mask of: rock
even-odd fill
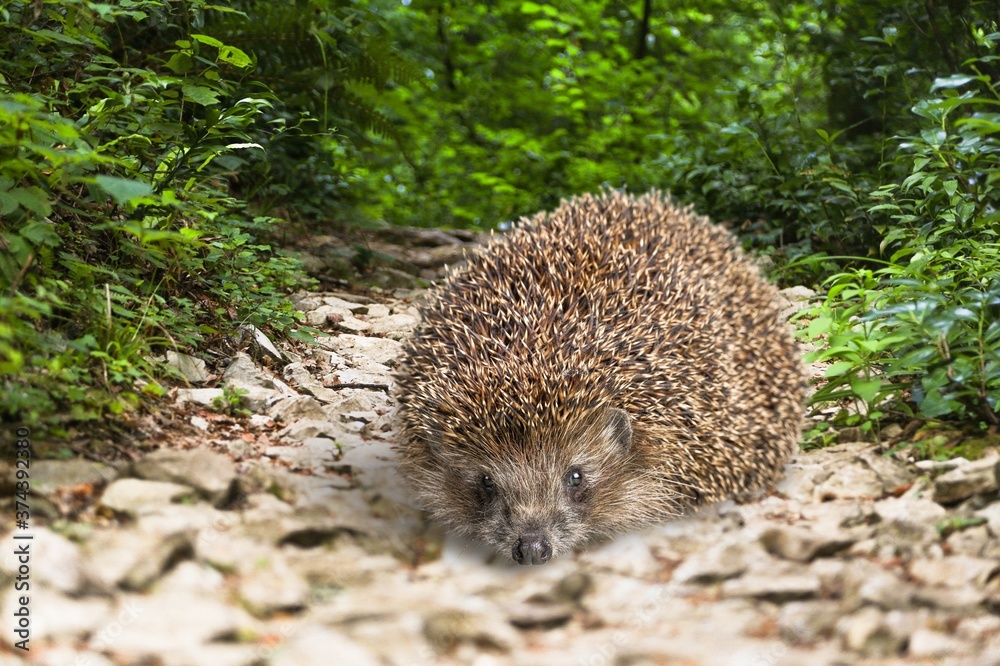
[[[361,297],[361,300],[349,301],[340,296],[328,295],[321,298],[322,304],[333,307],[345,309],[354,314],[369,314],[369,306],[372,302],[371,299]],[[378,306],[382,304],[373,304],[372,307]]]
[[[175,369],[187,382],[196,384],[206,382],[209,377],[205,362],[198,358],[171,350],[168,350],[165,356],[167,365]]]
[[[88,485],[100,487],[118,476],[118,472],[115,468],[101,463],[80,459],[62,461],[50,460],[36,460],[31,462],[31,493],[41,496],[50,496],[60,488]]]
[[[210,429],[210,425],[209,421],[199,416],[192,416],[189,421],[191,425],[203,431],[207,431]]]
[[[810,601],[793,601],[782,606],[779,612],[777,622],[780,637],[787,644],[793,645],[813,643],[821,639],[830,638],[843,611],[836,602],[825,600],[812,600]]]
[[[281,460],[288,463],[293,470],[310,470],[316,473],[321,473],[335,465],[336,461],[341,457],[340,450],[335,441],[324,437],[307,438],[298,446],[278,446],[268,447],[264,454],[271,458]],[[339,478],[330,480],[336,482]],[[350,487],[348,483],[345,487]]]
[[[342,354],[350,361],[369,360],[392,367],[403,354],[403,344],[399,341],[386,338],[374,338],[348,334],[321,338],[317,341],[320,346]]]
[[[873,656],[884,657],[895,655],[903,648],[908,635],[900,627],[888,622],[882,612],[872,607],[864,607],[854,614],[846,617],[837,623],[837,627],[846,647],[861,653],[866,656]]]
[[[811,530],[799,527],[774,527],[766,530],[760,537],[760,541],[766,550],[773,555],[786,559],[801,562],[808,562],[817,557],[829,556],[846,549],[853,544],[854,540],[844,535],[823,536],[815,533]]]
[[[336,656],[336,663],[354,666],[382,666],[382,662],[373,653],[334,629],[320,626],[308,626],[294,634],[277,650],[269,663],[273,666],[330,666],[332,656]]]
[[[994,537],[1000,538],[1000,501],[994,501],[994,502],[975,512],[975,516],[986,518],[988,529]]]
[[[278,361],[284,360],[282,354],[264,332],[251,324],[245,324],[240,327],[242,339],[248,340],[252,343],[257,356],[269,356]]]
[[[875,473],[882,485],[883,493],[888,493],[898,488],[905,487],[913,481],[914,475],[907,467],[889,458],[872,451],[864,451],[858,455],[859,460]]]
[[[373,335],[382,336],[396,340],[400,340],[412,333],[419,323],[419,317],[409,314],[399,313],[380,318],[374,321],[371,326],[370,330]]]
[[[818,498],[825,500],[829,499],[876,498],[883,496],[883,483],[876,473],[869,467],[863,463],[857,462],[851,462],[839,466],[835,469],[830,477],[816,486],[814,493]]]
[[[484,608],[471,607],[468,603],[465,607],[444,609],[435,611],[427,616],[424,623],[424,635],[436,652],[441,653],[451,650],[461,642],[505,652],[520,642],[517,633],[498,616]]]
[[[192,546],[189,534],[182,532],[164,535],[134,530],[112,530],[96,533],[83,549],[87,557],[84,564],[85,577],[103,593],[112,593],[117,586],[130,590],[143,590],[156,580],[166,568],[191,554]]]
[[[935,525],[942,518],[947,515],[946,510],[936,503],[929,500],[908,497],[904,498],[890,497],[875,503],[874,508],[877,515],[882,522],[884,527],[898,527],[904,532],[920,535],[930,532],[936,534]]]
[[[324,420],[326,416],[320,401],[311,396],[296,396],[283,398],[272,404],[267,411],[267,415],[279,423],[290,424],[303,419],[317,420]]]
[[[909,636],[908,657],[915,659],[933,659],[964,652],[962,643],[954,638],[940,632],[925,628],[918,628]]]
[[[30,663],[34,666],[65,666],[69,665],[94,666],[116,666],[113,662],[103,655],[92,651],[60,646],[46,648],[44,652],[36,656]],[[0,655],[0,666],[20,666],[24,663],[19,659],[9,662],[4,660],[4,656]]]
[[[32,530],[32,539],[30,543],[30,580],[32,587],[36,584],[53,589],[66,594],[75,594],[79,592],[84,581],[82,574],[82,555],[78,546],[61,535],[45,527],[37,527]],[[13,580],[18,574],[20,562],[15,551],[17,541],[12,541],[13,546],[4,549],[0,566],[0,580],[7,578]]]
[[[701,553],[689,556],[673,573],[672,580],[681,583],[711,584],[741,575],[748,569],[753,558],[761,555],[760,551],[742,542],[720,544]]]
[[[248,573],[240,578],[238,590],[239,596],[251,612],[258,616],[265,616],[281,611],[292,611],[300,609],[307,605],[309,589],[307,585],[288,565],[287,561],[279,555],[273,555],[264,563],[259,563]]]
[[[817,596],[821,590],[821,583],[817,576],[805,573],[781,573],[770,575],[763,573],[751,573],[739,578],[726,581],[722,586],[722,594],[727,597],[750,597],[780,604],[789,601],[807,599]]]
[[[816,296],[816,291],[804,286],[795,286],[779,290],[777,297],[779,306],[781,310],[781,315],[783,319],[788,319],[798,312],[810,307],[809,300]]]
[[[217,570],[204,564],[189,561],[185,561],[180,563],[171,571],[156,583],[154,591],[161,592],[185,592],[194,593],[217,592],[223,590],[226,582],[222,574]]]
[[[508,619],[513,626],[523,629],[550,629],[564,625],[569,621],[575,610],[575,605],[567,603],[547,604],[525,602],[511,607],[508,612]]]
[[[303,441],[314,438],[326,438],[336,441],[350,435],[341,423],[324,420],[302,419],[290,424],[278,433],[279,437],[292,441]]]
[[[226,392],[221,389],[177,389],[177,404],[182,405],[187,402],[190,402],[210,409],[214,408],[216,404],[215,400],[223,400]]]
[[[206,648],[210,641],[251,633],[255,630],[255,624],[247,614],[239,608],[227,605],[209,596],[180,592],[167,592],[151,596],[128,595],[121,598],[116,612],[117,621],[91,637],[89,647],[94,650],[112,652],[123,663],[159,662],[169,655],[172,663],[178,663],[177,656],[181,657],[182,662],[192,663],[194,659],[189,654]],[[205,663],[201,658],[196,663]]]
[[[979,556],[984,555],[984,551],[991,542],[991,538],[988,529],[985,525],[981,525],[957,531],[951,534],[947,539],[946,543],[952,553],[962,555]]]
[[[109,485],[101,497],[100,504],[113,512],[134,518],[149,508],[193,498],[196,494],[192,487],[173,483],[126,478],[118,480]]]
[[[247,355],[240,352],[222,374],[222,381],[226,387],[244,392],[240,398],[242,403],[252,412],[259,413],[266,411],[268,405],[278,400],[284,395],[295,395],[284,383],[279,383],[275,378],[258,369],[253,360]]]
[[[955,587],[928,587],[916,586],[913,591],[913,602],[917,605],[963,613],[968,613],[980,610],[987,596],[982,592],[967,586]]]
[[[231,496],[235,488],[236,472],[231,460],[225,455],[204,449],[160,449],[144,457],[133,464],[132,471],[139,478],[156,481],[166,481],[185,485],[196,489],[200,495],[216,505],[224,504]]]
[[[1000,569],[1000,561],[990,560],[974,557],[957,555],[943,558],[932,559],[922,558],[911,561],[909,568],[911,576],[925,584],[937,586],[960,586],[969,584],[982,588]]]
[[[982,459],[964,464],[938,477],[934,483],[934,500],[941,504],[953,504],[977,494],[982,494],[995,491],[1000,489],[1000,457],[992,450],[990,455]]]
[[[661,564],[653,557],[647,544],[638,534],[628,534],[619,537],[607,543],[590,549],[580,557],[580,561],[585,563],[598,570],[604,570],[635,578],[656,579],[662,568]]]
[[[40,587],[32,589],[30,594],[31,602],[30,607],[32,612],[31,637],[33,641],[55,640],[69,642],[74,642],[89,635],[100,627],[111,611],[111,602],[106,599],[94,598],[73,599],[62,595],[55,591]],[[4,617],[12,617],[16,607],[16,598],[20,593],[12,589],[4,598],[3,609]],[[11,633],[7,630],[4,635],[5,640]]]
[[[243,353],[238,353],[233,359],[222,375],[222,379],[225,384],[234,388],[253,388],[276,389],[274,378],[259,369],[251,357]]]
[[[72,599],[48,588],[40,587],[30,589],[31,635],[33,648],[36,641],[57,640],[71,642],[84,638],[100,627],[110,613],[112,603],[105,599],[95,598]],[[3,598],[2,606],[3,617],[12,618],[15,610],[19,607],[18,598],[25,593],[11,588]],[[3,632],[3,641],[10,642],[18,640],[10,630]]]

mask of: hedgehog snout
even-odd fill
[[[522,534],[514,544],[511,555],[515,561],[523,565],[540,565],[548,561],[552,555],[552,547],[544,533],[536,531],[530,531]]]

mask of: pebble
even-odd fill
[[[101,497],[100,505],[118,514],[133,517],[140,515],[143,511],[169,503],[177,502],[194,498],[196,494],[195,490],[188,486],[174,483],[127,478],[118,480],[109,485]]]

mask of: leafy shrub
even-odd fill
[[[926,124],[919,134],[902,139],[894,162],[910,171],[905,178],[860,195],[873,219],[881,219],[882,249],[892,251],[888,264],[879,270],[862,269],[830,277],[826,299],[814,312],[805,336],[811,338],[824,337],[825,348],[812,355],[813,359],[836,361],[826,370],[827,381],[814,396],[819,403],[858,398],[867,405],[867,428],[883,415],[879,407],[885,397],[893,397],[892,407],[907,414],[911,403],[920,417],[977,420],[992,425],[1000,423],[1000,220],[995,184],[1000,178],[996,132],[1000,127],[1000,115],[994,111],[1000,100],[987,75],[958,75],[935,80],[930,96],[918,102],[913,110]],[[977,83],[987,95],[958,90]],[[991,38],[1000,42],[1000,32]]]
[[[155,395],[159,370],[146,359],[158,349],[220,343],[239,321],[287,333],[296,320],[284,293],[299,281],[295,261],[279,256],[258,239],[272,230],[277,220],[247,215],[246,203],[226,193],[227,156],[243,151],[260,151],[263,135],[255,123],[274,98],[266,88],[245,79],[253,61],[245,52],[191,29],[212,6],[200,0],[187,5],[191,15],[173,14],[177,6],[142,0],[118,6],[75,0],[41,4],[14,2],[2,6],[6,37],[0,44],[3,79],[0,83],[0,303],[0,378],[4,395],[0,415],[7,419],[57,422],[122,412],[140,403],[138,388]],[[148,23],[169,27],[177,35],[164,59],[148,58],[117,41],[125,28]]]

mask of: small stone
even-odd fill
[[[954,532],[948,538],[946,542],[952,553],[963,555],[978,556],[983,555],[984,551],[991,540],[988,529],[985,525],[981,525]]]
[[[31,584],[38,583],[42,585],[67,594],[76,594],[84,583],[81,569],[82,559],[80,548],[74,543],[59,534],[44,527],[33,528],[30,548]],[[0,578],[7,578],[13,580],[18,573],[20,562],[14,548],[4,548],[0,569]]]
[[[883,657],[895,655],[901,650],[905,643],[907,636],[896,631],[887,622],[881,611],[872,607],[864,607],[854,614],[844,618],[836,625],[846,647],[868,656],[878,656]]]
[[[342,354],[351,362],[370,361],[390,366],[394,365],[403,354],[403,344],[399,341],[386,338],[375,338],[350,334],[342,334],[337,336],[321,337],[317,341],[320,346]]]
[[[419,318],[409,314],[398,313],[377,319],[371,324],[371,333],[393,339],[399,340],[411,334],[419,323]]]
[[[973,612],[981,609],[986,597],[985,593],[967,586],[959,587],[930,587],[918,586],[913,589],[913,602],[918,605],[963,613]]]
[[[815,533],[810,529],[795,527],[775,527],[767,530],[760,536],[760,541],[766,550],[773,555],[789,560],[801,562],[808,562],[817,557],[829,556],[846,549],[855,542],[845,535],[837,536],[823,536]]]
[[[940,519],[947,515],[947,511],[938,504],[929,500],[914,498],[900,498],[890,497],[875,503],[874,508],[877,515],[883,523],[899,523],[915,527],[920,529],[933,528]]]
[[[466,608],[456,608],[435,611],[426,618],[424,624],[424,635],[437,653],[446,652],[462,642],[494,650],[507,651],[518,642],[516,632],[503,622],[501,617],[495,617],[484,609]]]
[[[202,417],[198,416],[192,416],[189,421],[191,425],[200,430],[204,431],[208,431],[210,427],[209,421]]]
[[[133,464],[132,471],[139,478],[157,481],[166,481],[185,485],[196,489],[200,495],[215,504],[224,503],[231,495],[235,487],[236,473],[233,463],[226,455],[199,448],[182,450],[172,449],[160,449],[144,457]]]
[[[672,580],[681,583],[710,584],[741,575],[747,570],[754,555],[760,556],[760,550],[752,548],[745,544],[737,542],[717,545],[702,553],[690,555],[674,572]]]
[[[533,628],[538,629],[550,629],[564,625],[569,621],[576,609],[575,604],[565,603],[545,604],[528,602],[524,602],[511,607],[508,614],[510,623],[516,627],[523,629]]]
[[[980,640],[988,636],[995,635],[1000,635],[1000,617],[993,615],[981,615],[977,616],[964,618],[960,620],[956,628],[956,635],[967,640]]]
[[[215,592],[223,589],[225,584],[225,577],[217,570],[204,564],[191,561],[185,561],[180,563],[170,572],[156,583],[155,591],[181,591],[193,593]]]
[[[338,631],[327,627],[308,625],[296,632],[276,651],[269,663],[273,666],[329,666],[333,663],[354,666],[382,666],[382,662],[370,651]],[[336,661],[331,661],[334,656]]]
[[[189,534],[182,532],[164,535],[134,530],[113,530],[96,533],[83,549],[87,557],[84,564],[86,578],[95,585],[100,592],[109,593],[116,587],[133,590],[143,590],[156,580],[168,566],[191,554],[192,548]]]
[[[1000,570],[1000,562],[974,557],[957,555],[942,558],[932,559],[922,558],[913,560],[910,564],[909,571],[914,578],[928,585],[941,586],[960,586],[970,584],[976,587],[984,587],[988,581]]]
[[[940,632],[925,628],[918,628],[909,636],[908,656],[917,659],[932,659],[964,652],[962,642]]]
[[[31,636],[32,641],[57,640],[71,642],[82,638],[96,630],[104,621],[111,609],[111,604],[107,599],[94,598],[73,599],[41,586],[30,590]],[[19,597],[25,594],[12,588],[3,598],[2,609],[4,618],[12,618],[19,605]],[[9,644],[19,640],[11,631],[4,631],[3,640]]]
[[[299,420],[305,419],[324,420],[325,416],[323,405],[313,396],[295,396],[280,399],[268,408],[267,416],[280,423],[292,423]]]
[[[209,408],[214,408],[217,399],[220,400],[224,399],[224,390],[220,388],[179,388],[176,392],[176,403],[180,405],[187,403],[191,403],[203,406]]]
[[[279,437],[292,441],[303,441],[313,438],[325,438],[333,440],[337,440],[348,434],[342,424],[326,420],[302,419],[288,425],[278,433]]]
[[[815,496],[821,499],[877,498],[883,496],[883,485],[877,474],[870,468],[862,463],[854,462],[838,466],[830,477],[818,485],[814,491]]]
[[[777,620],[779,634],[784,643],[792,645],[815,642],[820,639],[829,638],[843,612],[837,603],[825,600],[812,600],[789,602],[781,607]]]
[[[53,494],[60,488],[84,485],[101,486],[117,477],[119,472],[114,468],[101,463],[80,459],[62,461],[50,460],[42,460],[32,461],[31,468],[31,493],[43,496],[47,496]]]
[[[238,591],[241,598],[251,612],[258,616],[267,616],[279,611],[294,611],[303,608],[307,603],[309,588],[299,575],[292,570],[285,559],[279,555],[269,557],[265,564],[258,563],[252,570],[240,579]]]
[[[89,647],[98,651],[108,651],[118,656],[121,663],[161,662],[164,655],[192,652],[210,647],[205,644],[211,641],[254,632],[254,622],[243,610],[204,595],[181,592],[165,592],[153,596],[129,595],[120,597],[115,622],[90,637]],[[181,660],[187,663],[192,661],[190,656],[182,656]],[[178,663],[176,657],[171,659],[171,663]]]
[[[952,504],[968,498],[974,495],[996,491],[1000,486],[1000,457],[992,451],[990,456],[982,459],[964,464],[938,477],[934,483],[934,501],[943,504]]]
[[[810,574],[800,574],[792,573],[769,575],[762,573],[746,574],[743,577],[727,581],[722,585],[722,594],[727,597],[750,597],[780,604],[789,601],[813,598],[821,592],[821,583],[817,576]]]
[[[174,483],[127,478],[115,481],[106,489],[100,500],[101,505],[118,514],[134,517],[153,507],[195,498],[196,493],[191,487]]]
[[[209,377],[206,367],[205,361],[198,358],[171,350],[166,351],[166,364],[174,368],[184,379],[190,383],[203,383],[207,381]]]
[[[1000,501],[994,501],[994,502],[975,512],[975,516],[986,518],[989,530],[994,537],[1000,538]]]

